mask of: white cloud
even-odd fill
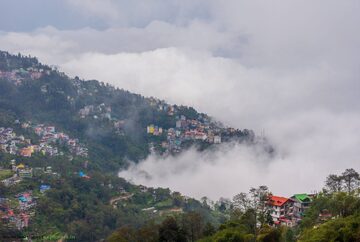
[[[321,65],[295,70],[281,72],[266,68],[247,68],[236,60],[212,56],[206,52],[175,48],[167,48],[139,53],[122,53],[111,55],[96,53],[85,54],[62,65],[63,69],[68,73],[81,76],[88,79],[93,78],[106,81],[129,90],[149,96],[157,96],[173,103],[180,103],[197,107],[234,126],[241,127],[261,128],[267,120],[298,112],[306,109],[321,108],[333,110],[352,109],[355,94],[351,95],[351,89],[338,87],[347,87],[353,84],[352,76],[342,70],[326,65]],[[341,84],[336,80],[342,79]]]
[[[118,19],[120,16],[120,14],[114,1],[110,0],[66,0],[66,2],[80,12],[88,16],[94,16],[94,15],[98,17],[107,19],[114,20]]]
[[[358,1],[341,2],[334,0],[327,1],[319,0],[314,1],[310,4],[302,0],[288,1],[277,0],[267,1],[262,0],[246,1],[232,0],[228,1],[211,1],[210,10],[214,19],[229,32],[246,34],[249,45],[242,49],[242,63],[252,66],[278,67],[282,69],[297,68],[335,61],[339,64],[346,62],[359,62],[359,55],[354,55],[353,51],[358,47],[360,40],[360,33],[357,27],[357,23],[360,19],[357,13],[360,9],[360,5]]]
[[[107,54],[111,54],[125,52],[133,52],[140,53],[146,51],[154,50],[161,48],[175,47],[214,52],[223,46],[229,45],[236,37],[228,33],[224,33],[214,25],[205,22],[194,20],[187,25],[182,27],[173,25],[160,21],[153,21],[143,28],[128,27],[116,27],[103,30],[98,30],[90,28],[86,28],[75,30],[60,30],[50,26],[44,28],[40,28],[30,33],[0,32],[0,40],[2,44],[2,48],[11,52],[21,51],[25,53],[36,54],[43,61],[48,62],[51,56],[60,64],[82,54],[97,52]],[[43,52],[48,50],[48,54]]]
[[[0,45],[2,49],[13,53],[31,54],[33,56],[37,56],[42,60],[49,64],[57,64],[61,63],[65,60],[73,58],[71,50],[78,47],[78,43],[70,40],[65,40],[58,36],[52,36],[45,33],[34,33],[30,34],[26,33],[15,33],[17,32],[1,33],[0,31]]]
[[[132,165],[129,170],[120,172],[119,175],[139,184],[147,184],[153,186],[169,187],[185,194],[199,198],[207,196],[215,200],[222,196],[230,198],[240,192],[245,192],[251,187],[266,184],[273,193],[284,196],[290,196],[296,193],[319,191],[323,187],[326,176],[331,173],[340,173],[351,166],[359,171],[360,167],[358,160],[360,153],[358,147],[360,140],[360,115],[344,115],[340,117],[336,114],[319,110],[315,112],[307,112],[270,124],[272,129],[271,134],[272,140],[277,146],[279,153],[273,158],[268,157],[264,154],[260,154],[251,147],[247,147],[242,145],[226,146],[214,153],[200,153],[193,150],[188,151],[176,158],[170,157],[163,159],[156,156],[151,156],[138,165]]]
[[[95,53],[85,55],[62,66],[69,73],[78,73],[88,78],[93,77],[103,80],[107,80],[115,85],[150,96],[157,96],[173,102],[195,106],[201,111],[205,111],[226,123],[239,128],[265,129],[267,135],[279,153],[274,159],[261,159],[251,150],[238,146],[216,154],[212,157],[190,151],[178,158],[168,158],[164,160],[152,156],[129,171],[119,174],[137,182],[157,186],[166,186],[184,193],[199,197],[207,194],[213,198],[221,196],[231,196],[240,191],[245,191],[251,186],[266,184],[275,192],[281,195],[289,195],[293,192],[308,192],[321,189],[326,175],[333,172],[339,172],[350,167],[359,168],[357,160],[360,154],[357,148],[360,143],[360,116],[354,104],[356,98],[349,88],[353,85],[353,77],[343,70],[327,65],[321,65],[295,70],[288,70],[280,73],[268,68],[247,68],[236,60],[212,56],[205,52],[195,52],[187,49],[168,48],[140,53],[122,53],[111,55]],[[138,175],[144,171],[153,178],[149,180]]]

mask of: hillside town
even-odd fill
[[[6,79],[11,81],[16,85],[18,86],[22,84],[24,80],[36,80],[40,79],[43,75],[49,75],[51,71],[49,70],[45,70],[41,68],[31,67],[29,67],[25,69],[23,68],[15,69],[10,71],[0,70],[0,78],[6,78]]]
[[[37,190],[26,190],[11,197],[5,197],[0,194],[0,214],[1,222],[8,227],[14,227],[21,230],[28,227],[30,219],[35,216],[35,209],[39,196],[43,196],[45,192],[52,188],[46,184],[41,184]],[[59,177],[59,173],[53,172],[51,166],[45,167],[36,167],[32,168],[19,162],[18,165],[15,160],[11,160],[10,165],[11,169],[0,168],[0,175],[7,178],[1,180],[1,183],[6,187],[11,187],[21,182],[31,181],[32,177],[38,177],[45,174],[46,176]]]
[[[38,143],[24,137],[24,135],[17,135],[13,128],[0,127],[0,152],[2,152],[19,157],[30,158],[36,153],[51,156],[55,156],[64,155],[64,152],[60,151],[57,146],[65,146],[71,154],[83,157],[88,157],[88,150],[76,139],[71,138],[66,134],[62,132],[57,132],[55,127],[42,124],[33,124],[29,122],[21,122],[17,120],[14,124],[25,130],[32,132],[38,137]],[[0,194],[0,217],[2,223],[9,227],[15,227],[19,230],[29,227],[29,219],[35,216],[35,209],[38,196],[44,195],[45,192],[52,188],[46,184],[41,184],[37,191],[28,190],[18,194],[13,197],[5,197]],[[10,161],[9,168],[5,167],[0,167],[1,183],[6,187],[11,187],[23,182],[31,181],[32,177],[37,177],[44,175],[58,178],[60,175],[52,170],[52,166],[42,167],[33,167],[24,163],[18,163],[14,159]],[[89,178],[88,176],[83,175],[84,177]]]
[[[153,98],[149,98],[148,101],[150,105],[157,108],[161,112],[165,112],[166,114],[175,118],[175,126],[169,129],[165,129],[155,124],[150,124],[146,127],[146,131],[149,136],[165,137],[165,140],[161,142],[162,154],[175,153],[179,153],[184,148],[183,143],[190,141],[198,141],[210,144],[220,144],[224,141],[228,141],[236,137],[247,136],[250,140],[254,139],[255,134],[251,131],[245,130],[245,132],[232,128],[228,128],[222,127],[222,125],[212,121],[211,118],[204,114],[200,114],[195,118],[188,118],[179,111],[175,105],[170,105],[160,100]],[[154,143],[151,147],[153,152],[156,150]]]
[[[11,207],[9,199],[0,197],[0,215],[2,223],[10,227],[12,226],[18,228],[16,229],[21,230],[28,227],[30,218],[35,215],[34,209],[36,205],[36,198],[33,197],[31,191],[27,191],[16,195],[14,198],[18,200],[18,205],[14,208]]]
[[[246,137],[250,140],[254,139],[254,134],[252,131],[248,130],[241,131],[233,128],[228,128],[222,127],[222,125],[211,120],[211,118],[204,114],[196,114],[196,117],[190,118],[185,116],[181,110],[174,105],[170,105],[163,101],[153,98],[148,98],[147,101],[151,106],[161,113],[170,117],[174,121],[174,126],[166,129],[160,125],[150,124],[145,127],[146,134],[150,137],[149,147],[151,152],[156,152],[165,155],[178,153],[185,148],[185,143],[190,142],[200,142],[208,144],[220,144],[223,142],[227,142],[233,138]],[[97,105],[87,105],[80,109],[79,108],[78,114],[81,119],[104,120],[111,122],[115,131],[119,135],[124,135],[124,128],[126,121],[115,118],[112,114],[112,110],[111,106],[104,103]],[[156,140],[151,140],[152,136]]]
[[[37,124],[39,125],[34,125],[30,126],[39,137],[41,138],[40,141],[39,147],[45,147],[50,145],[51,144],[57,144],[64,145],[69,149],[71,153],[78,156],[87,157],[88,155],[88,150],[83,144],[79,143],[79,139],[70,138],[69,135],[62,132],[57,132],[55,126],[47,126],[43,124]],[[21,127],[25,127],[29,124],[28,123],[24,123]],[[44,153],[47,153],[46,149]],[[51,155],[49,151],[48,153]]]
[[[79,143],[78,139],[71,138],[66,134],[62,132],[57,132],[55,126],[48,126],[44,124],[32,124],[29,122],[25,122],[21,124],[21,128],[30,130],[36,134],[39,138],[39,144],[33,144],[31,139],[27,139],[22,135],[18,135],[15,133],[13,128],[8,128],[0,127],[0,150],[6,153],[14,155],[19,155],[25,157],[31,157],[35,153],[40,153],[44,155],[55,156],[59,155],[63,155],[64,153],[60,151],[56,145],[65,145],[73,155],[88,157],[88,152],[87,148],[83,145]],[[18,120],[17,123],[21,123]]]
[[[11,189],[19,184],[26,185],[25,187],[35,181],[41,182],[39,186],[34,189],[29,189],[17,194],[13,196],[5,196],[0,193],[0,215],[1,223],[9,228],[15,228],[20,231],[21,231],[27,228],[34,217],[37,204],[37,201],[42,197],[46,196],[46,192],[52,189],[52,188],[49,184],[43,183],[43,179],[60,179],[61,175],[57,172],[54,172],[51,166],[41,167],[32,167],[21,162],[19,163],[14,159],[9,162],[9,167],[0,167],[0,183],[5,187]],[[88,180],[92,178],[85,174],[82,170],[78,172],[74,172],[74,177],[80,177],[81,179]]]
[[[143,128],[150,138],[149,143],[150,152],[156,152],[162,155],[166,155],[178,153],[187,148],[194,142],[207,145],[218,144],[237,138],[241,137],[248,140],[253,140],[255,135],[252,131],[248,130],[243,131],[232,128],[224,128],[221,123],[214,122],[211,118],[204,114],[193,113],[189,116],[183,112],[179,106],[169,104],[164,101],[152,97],[145,99],[148,104],[159,112],[166,115],[172,119],[174,126],[164,128],[161,124],[151,123]],[[64,145],[70,150],[73,155],[88,157],[88,150],[76,139],[72,139],[66,134],[56,131],[54,126],[49,126],[42,124],[32,124],[29,122],[25,122],[20,125],[25,129],[32,129],[40,138],[39,144],[31,144],[31,140],[19,136],[9,137],[13,135],[13,130],[5,128],[0,129],[0,136],[7,137],[4,139],[0,138],[1,149],[5,152],[12,154],[18,154],[25,157],[31,157],[32,154],[37,152],[51,156],[64,155],[57,145]],[[31,66],[25,68],[10,66],[0,71],[0,77],[13,82],[18,86],[26,79],[33,80],[37,80],[41,78],[45,75],[49,75],[53,72],[60,76],[66,75],[55,68],[44,67],[40,64],[34,62]],[[80,119],[104,120],[112,123],[115,133],[121,136],[125,135],[124,127],[127,121],[123,119],[117,119],[112,113],[112,109],[109,104],[101,103],[99,104],[91,104],[81,107],[77,112]],[[90,96],[98,91],[95,86],[92,90],[86,90],[77,77],[71,81],[78,93],[89,93]],[[48,92],[48,86],[43,84],[40,88],[42,93]],[[74,102],[73,97],[67,96],[67,101]],[[151,140],[152,136],[156,140]]]

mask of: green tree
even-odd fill
[[[326,189],[330,191],[331,192],[340,192],[342,190],[343,178],[340,176],[334,175],[336,174],[330,174],[326,179],[326,183],[325,181],[326,187]]]
[[[203,231],[203,235],[206,236],[210,236],[214,234],[215,232],[216,231],[214,226],[209,222],[207,222],[204,227]]]
[[[359,215],[355,215],[344,218],[338,218],[334,220],[330,220],[323,224],[307,229],[300,234],[299,242],[315,241],[318,242],[328,242],[343,241],[345,242],[360,241],[360,219]]]
[[[133,228],[126,226],[124,227],[122,227],[110,235],[107,239],[108,242],[136,242],[136,232]]]
[[[187,236],[188,240],[192,242],[197,240],[202,237],[204,228],[204,221],[202,217],[199,213],[195,212],[190,212],[186,214],[185,214],[182,219],[182,227],[185,232]]]
[[[256,239],[257,242],[279,242],[281,239],[281,232],[279,228],[274,228],[267,225],[264,225],[259,231],[259,233]]]
[[[159,231],[159,241],[162,242],[185,242],[187,241],[185,232],[179,227],[177,222],[174,217],[167,217],[162,223],[160,226]]]
[[[342,174],[341,176],[344,182],[345,188],[349,194],[354,190],[359,187],[359,183],[360,179],[359,173],[354,170],[355,169],[349,168],[351,169],[346,169]]]

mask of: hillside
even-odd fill
[[[250,145],[258,145],[271,154],[273,150],[264,139],[258,139],[251,130],[239,130],[228,127],[214,120],[206,114],[197,112],[194,108],[170,104],[155,98],[146,98],[95,80],[84,81],[77,77],[72,79],[55,68],[39,63],[36,58],[0,52],[0,214],[2,221],[0,228],[2,239],[27,237],[36,238],[52,235],[59,238],[76,235],[76,241],[93,241],[105,238],[117,228],[124,226],[140,226],[149,221],[161,222],[167,215],[179,215],[194,211],[201,215],[208,222],[215,225],[223,221],[227,215],[215,210],[196,200],[165,188],[150,188],[139,185],[132,184],[117,176],[118,170],[127,166],[127,161],[138,162],[152,153],[164,156],[176,155],[193,146],[200,151],[215,148],[221,143],[240,142]]]
[[[199,150],[205,149],[217,144],[234,140],[250,143],[258,142],[251,130],[239,130],[227,127],[190,107],[171,105],[163,101],[153,98],[148,98],[93,80],[88,81],[80,80],[77,76],[73,79],[51,67],[39,63],[36,58],[11,55],[6,52],[0,52],[0,110],[1,114],[0,127],[17,129],[18,131],[32,133],[38,125],[53,127],[57,133],[71,134],[71,138],[76,139],[88,150],[89,169],[98,169],[106,171],[114,171],[125,165],[124,160],[138,161],[145,158],[151,152],[156,152],[162,155],[173,155],[193,145],[197,146]],[[270,152],[272,147],[263,146]]]

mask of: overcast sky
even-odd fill
[[[165,186],[196,197],[207,195],[213,198],[230,197],[253,186],[267,184],[273,192],[279,195],[290,195],[296,192],[308,192],[321,189],[325,177],[330,173],[338,173],[350,167],[360,170],[360,28],[360,2],[356,0],[339,1],[335,0],[292,1],[268,0],[198,0],[141,0],[137,1],[89,0],[0,0],[0,48],[11,52],[35,55],[43,62],[56,65],[71,76],[79,76],[86,79],[97,79],[148,96],[155,96],[173,103],[190,105],[229,125],[243,129],[265,130],[265,134],[274,145],[279,154],[270,159],[244,146],[225,147],[215,154],[200,154],[190,150],[180,157],[163,160],[153,156],[121,175],[140,183]],[[144,171],[150,176],[151,180],[143,177]]]

